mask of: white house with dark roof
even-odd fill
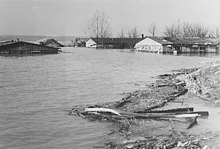
[[[162,37],[146,37],[146,38],[135,44],[135,47],[136,51],[149,52],[157,52],[155,53],[162,52],[160,53],[165,52],[172,52],[172,42],[170,42],[166,40]]]

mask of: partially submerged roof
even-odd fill
[[[130,45],[134,44],[133,45],[142,40],[142,38],[90,38],[95,42],[97,43],[95,44],[114,44],[112,45],[117,44],[132,44]]]
[[[14,42],[13,40],[10,41],[8,40],[4,41],[0,41],[0,46],[6,45],[10,44]]]
[[[51,43],[55,43],[57,46],[58,47],[63,47],[63,45],[56,40],[52,38],[43,38],[41,39],[36,41],[35,43],[40,44],[47,45]]]
[[[0,42],[0,48],[3,48],[7,46],[14,45],[18,45],[23,43],[32,45],[40,47],[44,47],[54,49],[60,49],[56,47],[51,47],[42,45],[29,42],[21,41],[8,41],[6,42]]]
[[[173,43],[174,44],[179,44],[192,45],[196,44],[201,45],[216,45],[220,43],[220,39],[218,38],[207,38],[191,37],[185,37],[181,38],[179,37],[177,38],[165,37],[165,39]]]

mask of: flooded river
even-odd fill
[[[79,117],[69,116],[67,110],[70,110],[73,105],[80,104],[114,101],[120,100],[124,95],[121,94],[142,88],[135,84],[146,84],[155,80],[152,77],[160,74],[167,73],[171,70],[182,68],[190,68],[196,66],[202,66],[204,62],[211,61],[219,58],[220,56],[211,55],[205,56],[181,56],[165,55],[149,53],[135,53],[117,50],[101,50],[82,48],[63,48],[63,53],[54,55],[11,57],[0,57],[0,148],[5,149],[36,149],[40,148],[45,149],[90,149],[104,137],[108,131],[107,124],[95,122],[89,122]],[[202,103],[197,107],[203,109],[207,107],[211,111],[210,120],[202,120],[201,123],[205,125],[209,129],[213,131],[219,131],[219,127],[216,125],[220,123],[219,116],[219,107],[213,107]]]

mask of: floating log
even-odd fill
[[[84,111],[87,112],[106,112],[111,113],[117,115],[121,116],[120,115],[120,113],[115,110],[106,108],[85,108]]]

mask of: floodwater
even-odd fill
[[[69,116],[67,110],[71,109],[73,105],[103,102],[114,101],[120,100],[124,93],[139,89],[142,87],[135,84],[146,84],[155,80],[152,77],[160,74],[167,73],[171,70],[182,68],[190,68],[196,66],[202,66],[204,62],[220,59],[217,55],[196,56],[181,56],[165,55],[149,53],[138,53],[115,50],[101,50],[82,48],[63,48],[63,53],[54,55],[9,57],[0,56],[0,148],[7,149],[62,149],[90,149],[104,138],[108,131],[108,127],[106,123],[90,122],[79,117]],[[212,125],[216,122],[212,119]],[[204,119],[203,123],[207,123]],[[214,109],[219,110],[219,108]]]

